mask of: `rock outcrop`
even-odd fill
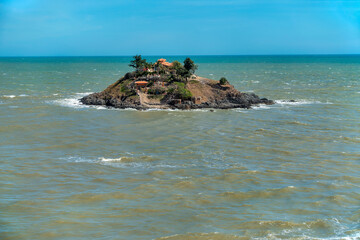
[[[244,93],[237,90],[231,85],[220,85],[219,81],[209,79],[193,75],[187,82],[178,82],[163,76],[151,74],[146,76],[143,75],[139,77],[135,71],[127,74],[116,82],[108,87],[103,91],[98,93],[94,93],[84,97],[80,100],[83,104],[90,105],[100,105],[117,108],[134,108],[139,110],[143,110],[152,108],[171,109],[189,109],[212,108],[222,109],[239,108],[251,108],[252,105],[265,104],[269,105],[275,103],[265,98],[261,98],[253,93]],[[147,81],[146,86],[137,86],[138,81]]]

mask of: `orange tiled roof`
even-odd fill
[[[166,62],[166,59],[160,58],[162,59],[158,59],[158,62],[165,66],[169,67],[173,66],[173,63]]]
[[[162,65],[170,67],[173,66],[173,63],[165,62],[163,62]]]
[[[146,81],[136,81],[135,84],[139,85],[148,84],[148,82]]]

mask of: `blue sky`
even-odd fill
[[[98,0],[0,0],[0,56],[94,56],[143,54],[144,55],[221,55],[276,54],[360,54],[360,0],[231,0],[216,1],[212,0]]]

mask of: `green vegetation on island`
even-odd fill
[[[186,89],[185,85],[194,74],[198,67],[191,58],[186,58],[182,65],[179,61],[175,61],[171,63],[167,62],[166,59],[160,59],[155,63],[148,62],[140,55],[135,55],[129,65],[129,66],[135,69],[134,76],[134,80],[146,81],[148,83],[143,83],[144,86],[141,85],[138,89],[144,91],[141,87],[146,87],[145,92],[149,95],[164,95],[171,94],[175,98],[181,100],[189,100],[193,97],[191,92],[187,89]],[[123,82],[122,85],[121,91],[128,90],[124,85],[128,85],[128,82]],[[149,96],[153,98],[153,96]]]
[[[219,80],[219,84],[221,85],[225,85],[229,84],[228,80],[224,77],[223,77]]]
[[[183,66],[179,61],[175,61],[171,63],[167,62],[166,63],[166,59],[160,59],[155,63],[147,62],[145,58],[144,60],[141,55],[135,55],[130,62],[129,66],[135,69],[136,73],[136,76],[153,75],[159,75],[168,77],[168,81],[186,82],[190,77],[194,74],[198,67],[189,57],[184,60]]]

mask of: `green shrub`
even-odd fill
[[[123,93],[128,96],[135,95],[136,95],[136,91],[130,87],[129,88],[129,83],[133,80],[126,80],[120,84],[119,87],[120,89],[118,90],[122,93]]]
[[[157,88],[153,89],[148,89],[148,94],[157,95],[159,95],[165,93],[165,89],[161,88]]]
[[[220,85],[225,85],[229,83],[228,80],[224,77],[222,77],[219,82],[220,82]]]
[[[181,88],[184,88],[185,86],[186,85],[182,82],[174,82],[174,84]]]
[[[182,65],[178,60],[177,62],[176,60],[171,63],[173,64],[171,68],[176,70],[184,67]]]
[[[154,89],[148,89],[147,92],[149,94],[154,94],[155,93]]]
[[[165,81],[168,82],[173,82],[177,81],[178,77],[176,74],[171,73],[168,77],[169,78]]]
[[[122,85],[121,88],[121,92],[126,92],[128,89],[129,88],[125,85]]]
[[[171,94],[175,92],[175,89],[173,88],[169,88],[167,92],[167,93]]]
[[[145,71],[140,70],[136,72],[136,77],[146,76],[148,73],[149,72]]]
[[[192,93],[188,90],[184,88],[180,87],[179,87],[176,92],[177,97],[183,100],[190,100],[192,97]]]
[[[165,97],[162,95],[150,95],[149,98],[152,99],[157,99],[161,100]]]
[[[152,87],[154,85],[154,81],[149,81],[147,85],[147,87]]]

